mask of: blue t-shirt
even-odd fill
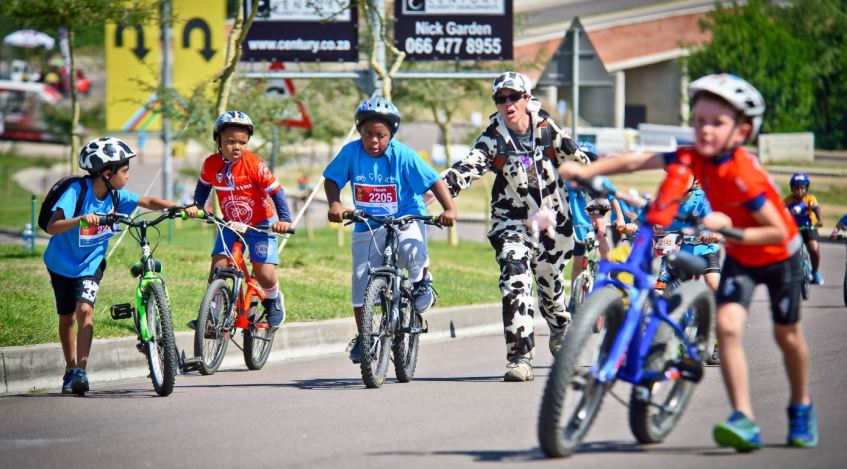
[[[572,189],[569,184],[566,184],[569,204],[571,208],[573,226],[574,228],[574,236],[577,242],[584,242],[586,235],[593,231],[590,219],[586,211],[586,207],[588,199],[584,191]]]
[[[412,149],[395,140],[391,140],[382,155],[375,157],[369,155],[359,139],[344,146],[323,172],[323,176],[333,181],[341,188],[350,181],[355,208],[376,216],[426,215],[426,208],[421,195],[440,179],[439,175],[421,159],[417,155]],[[356,223],[355,232],[367,231],[368,227],[363,223]]]
[[[691,217],[702,218],[712,213],[711,207],[702,189],[698,188],[692,192],[688,198],[681,203],[677,213],[677,217],[682,218],[687,218]],[[681,251],[700,256],[718,251],[718,246],[716,243],[708,244],[684,242],[681,247]],[[667,229],[675,231],[691,226],[691,224],[675,219]]]
[[[49,270],[64,277],[75,278],[94,275],[105,255],[109,240],[114,234],[110,226],[88,226],[84,228],[78,225],[69,230],[51,237],[44,255],[44,263]],[[93,181],[86,177],[85,182],[88,186],[85,199],[77,216],[92,213],[108,213],[112,211],[113,205],[111,194],[107,193],[103,200],[98,200],[94,194]],[[73,184],[60,196],[50,213],[60,208],[64,211],[66,219],[73,217],[80,191],[79,184]],[[139,196],[122,188],[118,193],[118,213],[130,214],[137,207]]]
[[[847,215],[845,215],[840,219],[838,220],[837,224],[839,224],[842,226],[847,227]]]

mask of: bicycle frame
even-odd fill
[[[652,245],[653,229],[642,225],[637,232],[630,255],[625,263],[614,263],[601,260],[599,271],[602,276],[596,286],[596,290],[610,284],[627,295],[628,307],[624,321],[614,339],[608,358],[603,362],[594,364],[590,373],[601,382],[610,382],[619,379],[635,384],[679,378],[679,370],[644,371],[645,358],[654,336],[662,322],[670,326],[677,337],[681,339],[689,357],[696,357],[698,352],[696,345],[689,341],[682,327],[668,315],[668,301],[652,289],[655,278],[652,273],[653,249]],[[632,275],[633,281],[632,285],[627,284],[610,274],[627,273]],[[643,306],[649,301],[652,306],[651,313],[646,316],[646,327],[639,333],[640,327],[644,322]]]
[[[157,274],[157,263],[152,257],[150,248],[146,236],[146,227],[141,229],[142,237],[142,256],[139,262],[142,268],[140,277],[135,289],[136,307],[137,314],[134,319],[136,324],[136,328],[142,341],[149,342],[154,336],[148,328],[147,314],[145,306],[146,300],[144,293],[151,283],[158,283],[162,285],[165,291],[165,294],[169,302],[169,294],[165,283],[162,277]],[[137,264],[134,264],[131,268],[131,272],[135,268]],[[158,270],[161,270],[161,264],[158,263]]]
[[[243,256],[244,245],[241,240],[236,240],[233,244],[231,254],[228,258],[228,264],[227,268],[219,270],[216,274],[217,277],[223,277],[231,279],[233,283],[232,293],[234,297],[232,302],[236,307],[237,314],[234,325],[237,328],[246,329],[250,327],[250,324],[247,312],[252,304],[261,302],[264,298],[264,291],[259,285],[248,269]],[[262,328],[267,328],[267,324],[260,324],[256,326]]]
[[[396,266],[397,256],[397,250],[399,246],[399,240],[397,234],[397,227],[389,223],[384,225],[386,230],[385,246],[383,250],[383,264],[378,267],[369,266],[369,276],[381,276],[386,277],[391,289],[391,304],[387,330],[391,331],[395,330],[399,319],[400,297],[400,288],[404,277],[402,269]]]

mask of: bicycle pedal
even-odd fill
[[[701,381],[704,374],[704,370],[702,364],[698,361],[693,360],[689,356],[682,359],[675,361],[671,366],[678,370],[680,378],[684,380],[695,382],[695,383]]]
[[[132,317],[136,309],[129,303],[124,303],[122,304],[111,305],[110,312],[111,316],[113,320],[127,319]]]
[[[137,351],[143,354],[145,353],[144,351],[144,347],[143,343],[139,341],[139,342],[136,343],[136,347]]]
[[[186,373],[199,370],[202,360],[199,358],[191,358],[183,361],[180,367],[181,373]]]
[[[428,333],[428,323],[425,319],[423,322],[423,326],[421,329],[421,333]]]

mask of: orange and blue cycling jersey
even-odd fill
[[[700,156],[693,147],[681,147],[674,153],[664,154],[666,164],[679,162],[690,166],[696,179],[700,182],[713,211],[723,213],[730,217],[734,227],[743,228],[760,226],[753,216],[768,200],[775,206],[788,229],[788,234],[782,242],[774,244],[757,245],[730,243],[726,244],[726,254],[740,264],[749,267],[756,267],[768,265],[788,259],[801,245],[798,229],[787,209],[778,190],[770,177],[754,157],[741,148],[737,148],[733,153],[717,156],[713,159],[707,159]]]
[[[788,196],[783,201],[793,216],[796,223],[801,229],[810,228],[817,226],[817,216],[813,210],[818,204],[815,195],[807,194],[799,199],[795,198],[793,194]]]
[[[280,190],[281,186],[265,163],[254,153],[245,150],[243,157],[234,163],[230,163],[219,153],[212,154],[204,161],[200,175],[199,183],[215,189],[225,220],[244,223],[255,226],[276,217],[277,211],[271,197]]]

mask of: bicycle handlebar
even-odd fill
[[[293,235],[297,231],[293,228],[290,228],[283,233],[278,233],[268,228],[262,228],[238,222],[229,222],[213,214],[199,209],[197,216],[198,219],[204,219],[206,223],[217,225],[235,232],[244,232],[249,229],[250,230],[271,235],[277,235],[286,234]],[[184,219],[187,219],[187,214],[183,211],[180,216]]]
[[[421,221],[425,224],[435,226],[441,228],[442,226],[438,221],[438,217],[434,216],[414,215],[405,215],[398,217],[391,216],[383,217],[375,216],[361,210],[348,211],[343,213],[342,218],[354,222],[363,222],[370,220],[382,225],[395,225],[402,226],[415,221]]]
[[[184,219],[188,217],[183,207],[173,207],[167,209],[142,213],[133,218],[126,214],[118,213],[95,213],[98,217],[98,225],[106,225],[118,223],[137,228],[143,224],[147,226],[153,226],[158,224],[165,220],[180,217]],[[151,220],[144,220],[136,221],[141,217],[150,213],[155,213],[162,212],[159,216]]]

